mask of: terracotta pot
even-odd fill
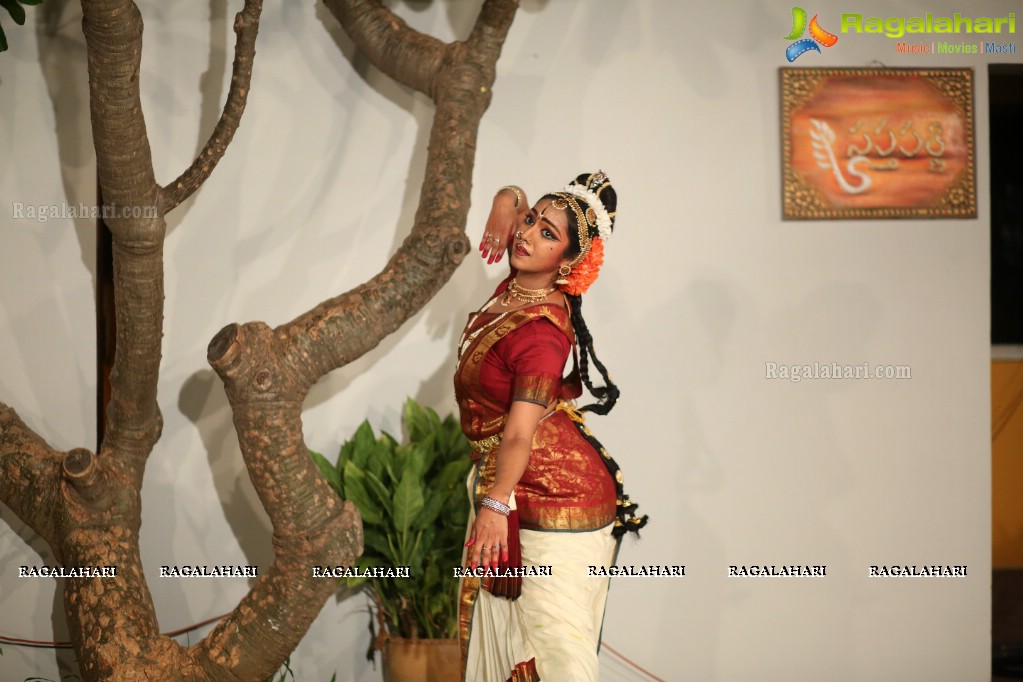
[[[419,639],[415,640],[391,637],[385,640],[383,647],[383,682],[458,682],[460,678],[460,653],[457,639]]]

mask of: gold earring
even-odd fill
[[[558,269],[558,273],[559,277],[555,280],[554,284],[561,286],[568,284],[567,277],[571,274],[572,270],[571,267],[566,264],[561,264]]]

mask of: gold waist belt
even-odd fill
[[[480,440],[470,440],[469,443],[473,451],[478,452],[482,454],[486,454],[496,449],[500,444],[502,436],[500,432]]]
[[[468,440],[473,451],[483,454],[487,454],[496,449],[500,445],[502,437],[502,432],[499,432],[480,440]],[[575,422],[584,423],[584,417],[576,408],[573,401],[567,401],[561,400],[558,404],[555,409],[543,415],[541,421],[551,416],[557,410],[561,410],[567,413],[570,418]]]

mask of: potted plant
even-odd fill
[[[441,420],[433,409],[422,407],[410,397],[404,405],[403,419],[407,440],[401,443],[383,430],[378,438],[369,423],[364,421],[351,438],[343,444],[335,464],[318,453],[310,452],[325,477],[342,498],[353,501],[363,517],[364,553],[342,579],[348,587],[364,587],[374,602],[380,629],[372,647],[383,651],[384,679],[389,682],[446,682],[459,676],[457,603],[459,582],[451,570],[460,565],[468,515],[468,499],[465,483],[471,465],[469,444],[452,414]],[[377,572],[378,577],[346,575],[356,573]]]

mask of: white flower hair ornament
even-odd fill
[[[600,238],[605,242],[610,238],[612,231],[612,222],[609,214],[597,194],[585,186],[572,183],[565,186],[562,191],[582,199],[586,202],[596,215],[596,222]]]

